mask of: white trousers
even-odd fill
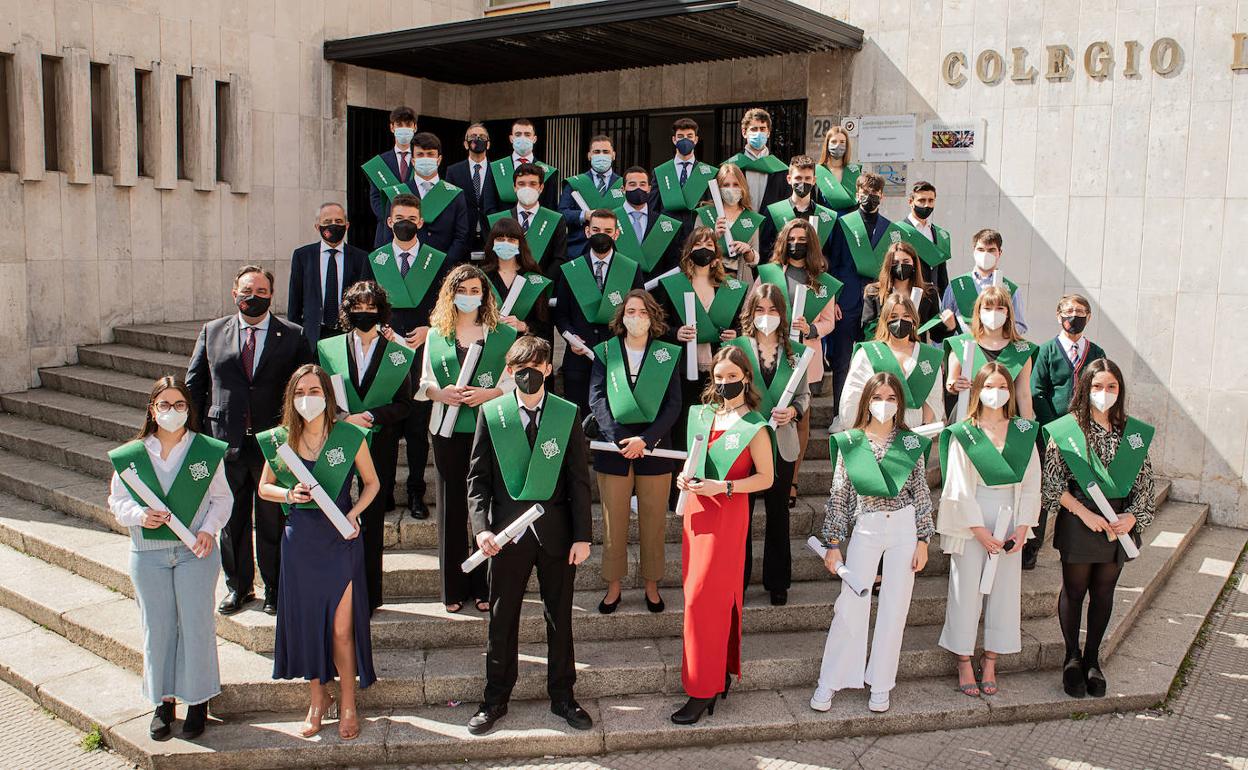
[[[879,512],[864,514],[855,525],[847,549],[846,568],[866,584],[871,584],[883,557],[883,574],[869,663],[867,659],[871,596],[859,597],[844,584],[837,600],[823,656],[819,681],[820,688],[834,691],[870,685],[872,692],[889,692],[894,686],[915,576],[911,566],[917,540],[913,509],[907,508],[900,512]]]
[[[1020,606],[1022,561],[1021,553],[1009,555],[1000,554],[991,593],[986,596],[980,593],[981,576],[989,555],[977,539],[972,538],[964,544],[963,554],[951,554],[946,617],[938,645],[957,655],[974,655],[981,613],[984,620],[984,650],[1004,655],[1021,651]],[[984,524],[990,531],[994,531],[1000,508],[984,499],[981,503]]]

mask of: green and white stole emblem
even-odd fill
[[[709,181],[714,179],[717,173],[717,167],[703,162],[694,162],[690,167],[685,185],[681,187],[679,169],[674,159],[657,167],[654,171],[664,211],[693,211],[706,194]]]
[[[950,286],[958,314],[964,323],[969,325],[971,321],[970,314],[979,295],[972,274],[964,274],[951,279]],[[1003,283],[1012,297],[1018,291],[1018,285],[1007,278],[1003,278]]]
[[[614,209],[618,224],[619,235],[616,240],[615,247],[618,252],[636,261],[643,271],[647,273],[653,271],[658,262],[672,241],[679,233],[681,222],[669,216],[660,214],[652,227],[642,241],[638,241],[628,209],[624,206]]]
[[[609,186],[605,195],[599,192],[589,173],[568,177],[566,180],[571,188],[579,193],[590,209],[612,209],[622,204],[625,200],[623,188],[623,178],[619,177]]]
[[[1108,466],[1088,447],[1087,438],[1073,415],[1068,414],[1044,426],[1044,431],[1059,449],[1063,459],[1082,489],[1086,490],[1095,481],[1108,499],[1120,499],[1128,496],[1145,461],[1155,431],[1155,427],[1132,417],[1127,418],[1122,437],[1114,456]]]
[[[856,429],[833,434],[829,439],[830,457],[834,469],[837,455],[842,456],[848,479],[859,495],[875,497],[891,498],[897,496],[921,457],[925,455],[931,444],[930,440],[909,431],[899,431],[882,458],[877,462],[868,438],[863,430]]]
[[[361,167],[369,181],[391,201],[399,194],[415,194],[414,190],[406,183],[401,182],[394,174],[379,153],[361,166]]]
[[[387,243],[371,253],[369,258],[375,279],[386,291],[393,308],[408,309],[420,306],[446,258],[446,254],[423,243],[412,257],[410,268],[405,278],[400,272],[397,254],[392,243]]]
[[[424,221],[428,223],[436,220],[458,195],[462,194],[462,189],[443,180],[437,182],[421,200],[421,214]]]
[[[746,209],[741,212],[736,220],[728,228],[728,232],[732,237],[734,241],[749,242],[758,231],[764,220],[764,215]],[[697,211],[699,223],[714,230],[718,216],[714,205],[698,207]],[[729,252],[726,238],[720,238],[720,248],[725,255]]]
[[[367,430],[341,420],[335,422],[312,470],[312,474],[318,484],[334,499],[338,497],[354,465],[354,460],[367,435]],[[274,473],[276,481],[281,486],[292,487],[299,481],[277,454],[277,449],[288,441],[286,429],[280,426],[255,435],[256,439],[267,462]],[[317,509],[317,504],[313,501],[293,504],[296,508]],[[289,506],[283,503],[283,509],[289,512]]]
[[[816,277],[819,284],[818,288],[808,290],[803,308],[803,316],[808,323],[813,322],[828,303],[838,297],[843,287],[842,282],[825,272]],[[785,299],[786,307],[791,314],[793,303],[789,290],[785,266],[774,263],[762,263],[756,269],[759,281],[773,285],[780,289]]]
[[[750,361],[753,373],[753,381],[762,398],[758,411],[762,415],[770,417],[772,410],[776,407],[794,371],[790,358],[790,352],[785,340],[780,341],[781,348],[778,354],[775,374],[769,385],[763,377],[755,342],[747,337],[738,337],[726,343],[741,349]]]
[[[140,479],[165,505],[168,510],[189,528],[193,522],[218,467],[224,459],[228,447],[226,443],[199,433],[194,433],[181,467],[167,491],[163,490],[142,439],[131,441],[108,452],[108,456],[118,474],[129,468],[134,469]],[[178,540],[176,535],[167,525],[153,529],[140,528],[144,540]],[[146,507],[135,490],[125,485],[131,496]]]
[[[821,247],[826,246],[827,241],[834,229],[838,216],[836,212],[824,206],[815,204],[813,213],[808,220],[815,228]],[[791,199],[784,199],[768,206],[767,210],[777,233],[790,221],[797,218]]]
[[[470,387],[495,388],[502,376],[507,352],[517,337],[517,333],[511,326],[500,323],[495,329],[486,334],[482,352],[469,383]],[[430,365],[439,387],[452,386],[457,382],[461,369],[457,354],[455,337],[445,337],[431,326],[426,341]],[[475,429],[478,407],[460,405],[454,427],[455,433],[472,433]]]
[[[1025,418],[1017,417],[1009,420],[1004,446],[999,452],[984,431],[968,419],[949,426],[941,433],[939,449],[942,467],[948,468],[948,453],[951,440],[956,440],[967,454],[986,486],[1000,486],[1021,483],[1035,450],[1038,425]]]
[[[743,172],[750,171],[769,174],[778,172],[787,171],[788,167],[783,161],[770,153],[754,159],[744,152],[740,152],[728,159],[725,163],[730,163],[739,167]]]
[[[650,341],[644,355],[635,385],[630,385],[628,361],[623,337],[613,337],[594,347],[595,355],[605,362],[608,405],[614,418],[621,424],[652,423],[662,403],[680,354],[680,346],[657,340]]]
[[[903,240],[913,246],[922,261],[930,267],[935,267],[951,259],[951,246],[949,232],[934,224],[930,225],[937,240],[934,242],[916,228],[907,220],[902,220],[894,223],[902,233]]]
[[[535,260],[541,262],[546,256],[546,251],[559,223],[562,217],[558,212],[539,206],[531,221],[525,235],[525,239]],[[487,216],[487,221],[491,227],[503,218],[515,218],[514,211],[510,208]]]
[[[530,447],[520,418],[519,405],[515,393],[507,393],[482,405],[485,420],[508,494],[516,501],[541,501],[549,499],[557,484],[568,441],[577,410],[575,405],[554,395],[547,393],[534,445]]]
[[[996,361],[1006,367],[1012,379],[1016,378],[1029,360],[1033,359],[1038,351],[1038,346],[1026,340],[1017,340],[1007,344],[998,354]],[[969,380],[973,380],[977,373],[989,362],[983,350],[970,333],[968,333],[944,339],[945,355],[954,355],[960,363],[962,359],[963,341],[969,340],[974,347],[973,371],[961,373]]]
[[[552,282],[539,273],[518,273],[514,280],[524,282],[521,292],[511,309],[511,315],[522,321],[526,320],[529,314],[539,297],[545,292]],[[489,286],[496,303],[500,308],[505,300],[491,280]]]
[[[585,317],[592,324],[608,324],[614,315],[616,307],[622,304],[627,293],[631,290],[638,268],[637,263],[619,253],[612,255],[602,290],[599,290],[590,265],[590,257],[583,256],[561,266],[565,278],[568,282]]]
[[[715,407],[708,404],[692,406],[689,412],[687,426],[687,446],[693,446],[695,436],[700,433],[706,437],[706,447],[695,460],[694,476],[704,479],[724,480],[731,467],[743,451],[747,449],[756,432],[767,427],[767,421],[757,411],[748,412],[712,442],[710,434],[714,423]]]
[[[898,378],[902,384],[907,409],[921,409],[930,393],[939,375],[942,356],[940,349],[922,343],[918,343],[918,361],[908,377],[892,350],[884,341],[861,342],[858,347],[863,350],[872,366],[874,372],[889,372]]]
[[[489,164],[490,172],[495,183],[498,199],[503,203],[509,206],[515,205],[517,201],[514,186],[514,171],[516,167],[510,155]],[[556,170],[553,166],[534,160],[535,164],[543,170],[543,184],[547,184]]]
[[[896,223],[890,222],[877,244],[873,247],[860,211],[854,211],[840,217],[839,221],[846,234],[846,238],[856,269],[860,276],[874,279],[878,278],[885,254],[891,245],[902,240],[903,235]]]

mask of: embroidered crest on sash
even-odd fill
[[[531,274],[527,277],[530,284],[538,284],[542,282],[542,276],[535,274]]]
[[[660,363],[664,363],[671,359],[671,355],[666,348],[659,348],[654,355],[655,360]]]
[[[891,243],[897,243],[901,241],[902,235],[900,231],[894,230],[890,234],[890,239]]]
[[[673,231],[673,224],[669,221],[665,220],[660,222],[660,227],[665,233],[669,233]]]
[[[609,193],[611,197],[617,200],[622,199],[624,195],[623,191],[619,188],[613,188]]]
[[[1137,432],[1132,434],[1127,437],[1127,444],[1134,450],[1138,450],[1142,448],[1144,444],[1141,434]]]
[[[918,449],[921,445],[921,443],[916,435],[907,435],[903,437],[903,445],[907,451],[913,451]]]
[[[346,461],[345,453],[342,447],[333,447],[326,454],[326,461],[332,468],[342,464]]]
[[[704,164],[699,164],[698,169],[701,174],[709,176],[715,174],[713,169],[710,165],[702,163]]]
[[[393,351],[388,358],[393,366],[401,366],[407,362],[406,356],[402,353],[398,351]]]
[[[1032,428],[1033,424],[1031,421],[1025,418],[1018,418],[1015,423],[1020,432],[1028,432]]]
[[[925,376],[929,376],[932,374],[933,368],[930,362],[926,360],[921,360],[918,365],[920,370]]]
[[[822,222],[826,222],[831,221],[831,217],[828,213],[824,211],[820,211],[818,214],[819,218]]]
[[[741,221],[741,225],[743,229],[753,229],[754,225],[751,219],[745,219]]]
[[[479,387],[486,388],[490,388],[494,386],[494,381],[493,374],[487,371],[480,374],[477,378]]]
[[[739,434],[734,433],[727,435],[724,439],[726,449],[738,449],[740,444],[740,438]]]
[[[545,458],[550,459],[558,455],[560,451],[557,441],[552,438],[543,443],[540,448]]]
[[[742,284],[739,280],[734,278],[731,278],[726,281],[726,286],[731,290],[735,291],[741,288]]]
[[[608,296],[608,300],[613,306],[617,306],[621,304],[622,300],[621,294],[617,291],[612,291]]]
[[[856,172],[860,171],[861,167],[859,164],[849,164],[845,167],[852,172]]]
[[[1015,350],[1019,352],[1025,352],[1029,349],[1029,345],[1026,341],[1018,340],[1013,343]]]
[[[821,285],[815,290],[815,296],[819,298],[825,298],[827,295],[827,290],[825,286]]]
[[[382,251],[377,254],[374,258],[374,262],[379,265],[385,265],[388,260],[390,255],[388,252]]]
[[[210,472],[206,463],[202,461],[191,464],[188,468],[191,478],[195,481],[201,481],[209,477]]]

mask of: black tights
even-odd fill
[[[1062,562],[1063,584],[1059,599],[1058,615],[1065,642],[1067,660],[1080,656],[1079,634],[1083,612],[1084,597],[1088,596],[1087,631],[1083,659],[1088,665],[1099,665],[1099,649],[1113,609],[1114,593],[1121,570],[1121,565],[1115,562],[1086,564],[1073,564]]]

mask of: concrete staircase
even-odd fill
[[[1107,698],[1072,701],[1061,693],[1059,675],[1063,646],[1054,613],[1060,578],[1055,552],[1046,548],[1038,568],[1023,579],[1023,652],[1001,659],[1002,692],[995,697],[968,698],[955,692],[953,658],[936,646],[945,606],[948,560],[933,543],[931,563],[917,579],[892,710],[882,715],[867,712],[863,693],[841,693],[828,714],[813,713],[806,704],[815,679],[838,586],[800,541],[819,526],[830,476],[824,431],[817,429],[799,479],[800,500],[792,518],[795,584],[785,607],[771,607],[761,586],[750,586],[744,607],[743,678],[714,716],[689,729],[670,724],[668,713],[681,703],[680,521],[668,518],[666,613],[651,615],[634,589],[611,617],[595,611],[602,593],[598,550],[578,573],[574,612],[579,700],[596,718],[594,730],[577,733],[549,714],[544,697],[544,626],[537,596],[523,613],[520,676],[510,714],[492,735],[471,739],[464,728],[483,687],[485,618],[470,609],[448,616],[439,602],[435,523],[391,516],[387,522],[385,572],[388,601],[371,625],[379,681],[360,696],[367,724],[359,740],[342,744],[332,726],[312,741],[296,737],[306,704],[304,683],[271,680],[274,621],[257,607],[217,621],[223,690],[211,710],[220,719],[198,742],[151,743],[146,734],[151,707],[138,697],[143,638],[128,572],[128,540],[105,509],[109,466],[105,453],[136,431],[152,379],[167,373],[182,375],[199,324],[182,323],[116,329],[116,343],[79,348],[79,364],[42,371],[43,388],[0,397],[0,675],[57,714],[86,729],[98,724],[108,743],[145,768],[238,768],[445,762],[469,758],[536,757],[679,745],[924,730],[1149,706],[1162,698],[1248,534],[1206,525],[1206,507],[1168,500],[1169,484],[1159,484],[1159,517],[1146,536],[1142,556],[1125,569],[1105,650],[1111,691]],[[755,581],[761,580],[762,507],[754,516]],[[816,400],[815,425],[827,425],[832,407],[828,398]],[[627,585],[639,586],[634,550]],[[601,537],[600,512],[595,503],[596,540]]]

